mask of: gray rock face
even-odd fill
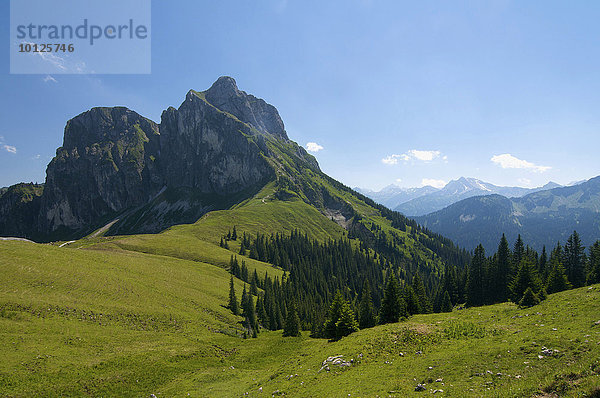
[[[190,91],[179,109],[170,108],[163,112],[160,128],[161,158],[163,167],[162,172],[168,185],[176,187],[193,187],[204,193],[229,194],[238,192],[274,176],[272,169],[260,153],[269,153],[260,136],[254,133],[263,123],[256,122],[246,123],[232,117],[206,100],[203,94]],[[223,107],[228,108],[236,106],[227,102],[219,104]],[[237,102],[240,97],[234,96],[231,101]],[[214,98],[224,100],[224,97],[218,96]],[[217,92],[223,94],[224,87]],[[206,94],[213,90],[218,81]]]
[[[274,135],[286,139],[288,139],[283,122],[278,113],[277,109],[263,100],[247,94],[243,91],[238,90],[235,80],[230,77],[222,76],[205,92],[206,100],[215,107],[222,111],[227,112],[235,116],[239,120],[252,126],[262,133]]]
[[[37,221],[37,214],[39,213],[41,197],[44,186],[31,183],[27,184],[21,183],[0,191],[0,230],[4,236],[26,236],[30,227]]]
[[[14,214],[20,208],[6,198],[3,212],[0,216],[0,235],[17,231],[22,236],[46,236],[50,239],[81,236],[117,217],[123,218],[111,227],[111,231],[128,232],[155,232],[177,223],[192,222],[208,211],[228,205],[276,178],[270,145],[291,147],[283,123],[275,107],[238,89],[231,77],[221,77],[205,92],[190,91],[178,110],[171,107],[163,112],[160,125],[124,107],[94,108],[68,121],[64,133],[64,142],[47,168],[47,176],[42,195],[26,208],[33,211],[28,219]],[[317,161],[294,143],[299,160],[318,170]],[[24,220],[22,231],[6,227],[8,220]]]
[[[55,157],[48,166],[44,193],[42,199],[39,221],[39,230],[51,233],[61,227],[76,230],[95,222],[99,219],[128,207],[138,205],[150,199],[162,187],[162,181],[157,164],[159,149],[159,130],[157,124],[126,108],[117,107],[113,108],[94,108],[68,121],[65,130],[63,146],[58,149]]]

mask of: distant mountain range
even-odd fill
[[[429,186],[418,188],[403,188],[393,185],[388,186],[379,191],[374,191],[358,188],[354,189],[358,191],[387,207],[403,213],[408,216],[420,216],[440,210],[456,202],[475,196],[498,194],[510,198],[523,196],[535,192],[560,187],[558,183],[550,182],[543,186],[535,188],[507,187],[498,186],[473,178],[462,177],[457,180],[453,180],[440,189]]]
[[[355,190],[372,199],[376,202],[382,204],[391,209],[393,209],[413,199],[419,198],[432,193],[439,191],[439,189],[431,186],[418,187],[412,188],[404,188],[393,184],[385,187],[379,191],[375,191],[361,188],[354,188]]]
[[[472,249],[481,242],[488,252],[496,251],[502,233],[505,233],[510,242],[514,242],[518,234],[521,234],[525,242],[539,250],[543,245],[552,246],[558,241],[564,243],[573,230],[577,230],[584,245],[588,246],[600,238],[600,175],[578,185],[554,188],[528,194],[522,197],[510,198],[497,194],[467,198],[436,212],[415,218],[422,225],[451,239],[462,247]]]

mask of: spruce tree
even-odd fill
[[[518,270],[520,266],[521,262],[525,256],[525,250],[523,241],[520,234],[519,234],[515,243],[513,252],[512,261],[512,274],[514,275]]]
[[[525,257],[521,262],[521,263],[511,285],[512,298],[515,303],[519,303],[525,292],[529,287],[535,293],[539,292],[541,288],[541,285],[537,275],[537,266]]]
[[[587,276],[587,284],[591,284],[600,283],[600,240],[597,240],[589,249],[588,269]]]
[[[359,330],[359,326],[356,320],[355,315],[349,303],[344,300],[341,309],[340,315],[335,325],[336,327],[336,338],[339,339]]]
[[[398,322],[401,317],[403,318],[407,316],[405,303],[401,296],[400,287],[393,271],[391,271],[384,293],[384,295],[380,309],[379,318],[379,324],[393,323]]]
[[[479,306],[485,303],[484,293],[485,273],[485,264],[486,260],[485,255],[485,250],[481,244],[476,247],[469,269],[468,267],[467,286],[466,292],[467,296],[467,306]]]
[[[249,282],[249,276],[248,269],[246,265],[245,260],[242,260],[241,273],[241,279],[245,282]],[[237,262],[237,259],[236,260]]]
[[[495,275],[493,275],[493,283],[496,287],[494,301],[497,302],[504,302],[508,300],[510,291],[509,287],[511,274],[511,270],[510,257],[511,255],[507,239],[504,234],[503,234],[499,244],[496,259]]]
[[[453,307],[451,301],[448,291],[445,291],[443,297],[441,308],[441,312],[452,312]]]
[[[578,234],[575,230],[572,235],[568,239],[564,249],[564,263],[569,281],[575,287],[580,287],[584,285],[585,281],[585,252]]]
[[[546,286],[546,290],[548,294],[555,293],[566,290],[571,288],[571,285],[566,275],[565,270],[562,264],[555,256],[550,262],[549,266],[551,269],[547,279]]]
[[[324,324],[324,331],[325,337],[330,338],[335,338],[337,334],[336,333],[336,324],[340,317],[342,312],[342,308],[345,301],[340,291],[337,290],[334,297],[329,309],[328,316]]]
[[[412,286],[409,286],[404,289],[404,299],[406,304],[406,308],[409,315],[413,315],[421,313],[421,308],[419,299]]]
[[[260,325],[261,325],[265,328],[269,328],[269,318],[268,316],[265,308],[264,295],[259,295],[257,299],[256,308],[257,317]]]
[[[233,231],[231,235],[231,240],[237,240],[237,233],[235,225],[233,228]]]
[[[256,334],[251,331],[258,333],[258,324],[255,305],[252,295],[248,294],[244,285],[242,297],[242,316],[244,316],[246,320],[246,326],[252,334]]]
[[[538,296],[534,293],[531,287],[528,287],[525,291],[522,297],[518,303],[519,307],[526,308],[539,304],[540,300]]]
[[[371,327],[375,326],[376,322],[374,309],[371,295],[370,284],[368,280],[365,280],[363,287],[361,300],[359,307],[359,327],[362,329]]]
[[[229,299],[228,303],[228,307],[232,312],[235,315],[239,315],[239,308],[235,292],[234,281],[233,276],[232,274],[230,281]]]
[[[432,305],[427,295],[422,279],[418,272],[413,278],[412,287],[419,301],[420,313],[430,313],[432,310]]]
[[[546,250],[546,246],[544,245],[542,249],[542,252],[539,259],[538,268],[539,275],[543,278],[544,278],[548,275],[549,271],[547,268],[547,264],[548,260]]]
[[[445,267],[443,279],[442,284],[441,282],[442,291],[446,291],[449,293],[452,304],[458,303],[459,299],[459,292],[456,268],[446,263]]]
[[[283,337],[298,337],[301,335],[300,326],[300,320],[298,316],[297,310],[294,302],[292,301],[289,306],[287,310],[287,315],[283,331]]]

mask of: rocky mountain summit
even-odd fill
[[[282,162],[282,151],[296,163],[320,173],[316,160],[301,147],[288,139],[283,122],[276,108],[264,101],[238,89],[232,77],[220,77],[208,90],[201,92],[190,90],[178,109],[171,107],[164,111],[158,124],[124,107],[93,108],[67,121],[63,143],[48,166],[45,184],[36,190],[35,201],[29,191],[23,198],[15,196],[13,188],[0,195],[0,235],[17,235],[43,240],[82,236],[114,220],[111,230],[116,233],[157,232],[176,223],[193,222],[208,211],[226,207],[259,189],[285,171]],[[11,220],[19,220],[19,228],[11,227]],[[20,216],[22,212],[29,213],[27,217]]]

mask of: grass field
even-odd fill
[[[288,396],[421,396],[439,390],[436,395],[453,397],[474,396],[512,397],[533,396],[587,396],[600,386],[600,324],[600,285],[552,295],[542,304],[524,311],[508,304],[454,311],[449,314],[418,315],[405,322],[363,330],[336,342],[308,338],[306,331],[301,338],[281,338],[281,332],[262,332],[257,339],[241,339],[241,319],[230,314],[226,308],[229,274],[221,267],[198,261],[203,257],[187,259],[133,251],[135,239],[143,241],[146,236],[132,236],[127,247],[114,238],[109,243],[84,247],[60,247],[22,242],[0,242],[0,396],[150,396],[192,396],[196,397],[270,396],[277,391]],[[352,367],[319,371],[323,359],[336,354],[355,361]],[[225,257],[217,246],[206,258]],[[425,384],[426,392],[414,392],[417,383]],[[542,355],[543,346],[556,351],[550,356]],[[237,281],[238,297],[243,284]]]

